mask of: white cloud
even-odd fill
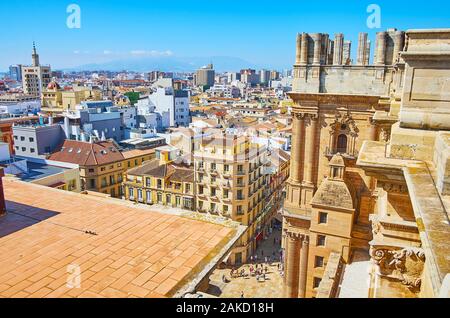
[[[109,55],[113,54],[113,52],[109,50],[104,50],[103,53],[105,55]]]
[[[136,56],[169,56],[173,55],[173,52],[169,50],[164,51],[150,50],[134,50],[130,51],[130,54]]]

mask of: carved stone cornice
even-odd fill
[[[401,183],[393,182],[378,180],[377,183],[377,185],[387,192],[389,193],[404,194],[408,194],[408,189],[406,183],[405,184]]]
[[[306,236],[306,235],[299,233],[288,231],[287,230],[286,234],[289,239],[297,241],[304,241],[304,239]]]
[[[293,112],[293,119],[301,120],[304,119],[306,114],[305,113],[297,112]]]
[[[383,245],[371,245],[370,250],[371,262],[377,266],[377,275],[398,281],[407,286],[411,291],[416,293],[420,291],[421,282],[421,278],[425,261],[425,254],[422,248],[408,247],[403,247],[405,248]]]
[[[361,95],[343,94],[339,94],[317,93],[313,94],[309,93],[298,93],[292,92],[287,94],[299,105],[323,104],[342,105],[369,105],[373,107],[377,107],[379,103],[380,97],[378,96]]]

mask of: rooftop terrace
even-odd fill
[[[195,291],[196,287],[228,252],[243,232],[242,226],[216,223],[212,220],[202,221],[189,216],[155,212],[145,206],[140,206],[112,199],[99,198],[54,189],[4,178],[4,185],[7,215],[0,217],[0,252],[3,257],[0,263],[0,297],[169,297]]]

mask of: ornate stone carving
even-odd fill
[[[378,266],[377,274],[392,279],[397,280],[408,287],[411,291],[416,292],[420,291],[421,277],[425,260],[425,256],[424,251],[420,248],[409,247],[403,248],[384,246],[371,246],[370,251],[371,261]]]
[[[380,233],[381,229],[381,225],[379,219],[378,220],[378,215],[374,214],[370,214],[372,215],[369,215],[369,219],[371,223],[372,233],[374,237],[379,233]]]
[[[302,239],[304,235],[300,234],[301,233],[290,232],[286,232],[288,238],[294,240],[298,240]]]
[[[406,194],[408,193],[408,189],[406,184],[397,183],[382,181],[378,180],[377,182],[378,186],[382,188],[387,192],[401,194]]]
[[[390,138],[390,128],[385,127],[381,127],[380,137],[381,141],[386,142],[388,142]]]
[[[293,113],[293,115],[294,119],[301,120],[305,118],[305,114],[303,113]]]

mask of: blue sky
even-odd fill
[[[241,58],[255,64],[278,68],[287,67],[293,63],[295,54],[295,36],[297,32],[344,33],[346,38],[353,41],[353,50],[356,50],[358,32],[368,32],[373,40],[376,29],[368,29],[366,22],[368,15],[365,10],[369,4],[375,3],[381,7],[381,29],[394,28],[400,29],[450,27],[450,5],[448,1],[429,0],[425,1],[394,1],[364,0],[306,1],[302,0],[290,1],[211,0],[207,1],[151,0],[9,0],[0,2],[0,70],[6,70],[9,64],[30,63],[32,41],[36,41],[42,62],[55,68],[66,68],[91,63],[99,63],[145,55],[152,56],[204,57],[215,56],[228,56]],[[66,25],[66,7],[73,2],[81,7],[81,29],[69,29]]]

